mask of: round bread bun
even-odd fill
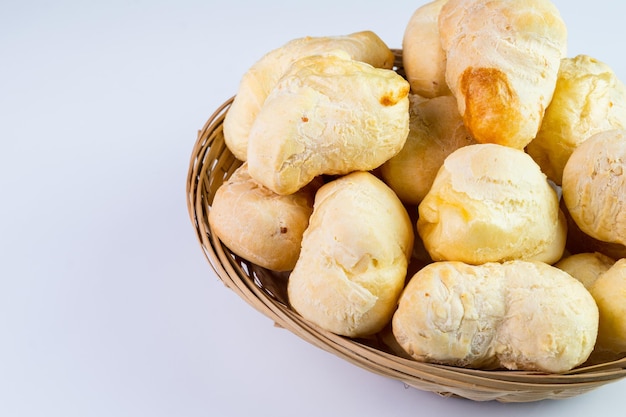
[[[599,310],[599,323],[598,338],[596,346],[596,350],[600,352],[609,352],[617,354],[626,352],[626,259],[622,258],[616,262],[611,268],[599,276],[590,289],[590,293],[594,297]]]
[[[614,259],[618,259],[626,257],[626,246],[618,243],[605,242],[594,238],[583,232],[572,218],[562,198],[560,204],[561,209],[565,216],[567,223],[567,233],[566,250],[571,254],[594,252],[600,253]]]
[[[561,185],[563,169],[573,150],[593,134],[608,130],[626,127],[626,87],[617,77],[611,68],[606,64],[586,55],[579,55],[572,58],[564,58],[561,63],[553,98],[546,110],[541,126],[535,138],[531,141],[526,150],[540,166],[546,175],[557,184]]]
[[[564,202],[570,215],[581,231],[593,238],[601,241],[626,245],[626,130],[612,130],[593,135],[575,149],[564,168],[562,190]]]
[[[380,172],[384,180],[396,193],[405,204],[418,205],[431,187],[435,177],[445,158],[455,150],[463,146],[476,143],[465,128],[457,108],[456,99],[451,96],[443,96],[427,99],[412,93],[409,97],[409,133],[403,148],[394,156],[381,166]]]
[[[518,149],[496,144],[476,144],[463,147],[450,154],[445,160],[435,179],[432,187],[418,207],[419,213],[417,230],[433,260],[461,261],[471,264],[512,260],[537,260],[552,264],[562,257],[567,234],[566,219],[561,213],[557,194],[537,165],[528,154]]]
[[[209,215],[209,223],[213,231],[230,250],[245,259],[258,265],[274,271],[289,271],[294,267],[299,255],[302,238],[312,212],[315,192],[322,182],[317,180],[292,195],[279,195],[264,187],[251,178],[245,163],[232,174],[227,182],[223,183],[216,191]]]
[[[570,255],[565,257],[555,264],[555,267],[565,271],[578,280],[588,289],[594,284],[598,277],[612,267],[616,260],[598,252],[588,252]]]

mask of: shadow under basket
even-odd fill
[[[250,305],[273,321],[279,326],[290,331],[306,341],[351,363],[374,373],[400,381],[409,386],[441,395],[460,397],[476,401],[529,402],[547,399],[562,399],[580,395],[606,384],[620,380],[626,376],[626,358],[590,365],[586,364],[563,374],[550,374],[521,371],[494,371],[467,369],[450,366],[421,363],[402,355],[392,344],[389,328],[369,339],[352,339],[328,332],[305,320],[289,307],[286,292],[287,273],[278,273],[270,271],[244,260],[229,251],[212,231],[208,221],[208,215],[217,189],[241,164],[226,147],[223,134],[223,124],[225,116],[232,102],[232,97],[214,112],[200,131],[192,152],[186,187],[189,215],[204,254],[221,281]],[[401,51],[396,49],[396,70],[401,73]]]

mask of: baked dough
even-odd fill
[[[577,147],[570,157],[564,168],[562,190],[564,202],[571,217],[582,231],[593,238],[601,241],[626,245],[626,130],[611,130],[593,135]]]
[[[279,194],[293,193],[316,177],[323,174],[342,175],[358,170],[367,171],[376,168],[400,151],[406,140],[409,130],[409,83],[394,71],[376,68],[363,62],[330,56],[311,56],[298,61],[287,71],[267,98],[250,131],[248,146],[248,161],[250,175],[263,185]]]
[[[405,204],[415,205],[419,204],[430,189],[435,177],[445,158],[455,150],[461,147],[476,143],[465,127],[456,107],[456,99],[451,96],[443,96],[427,99],[412,93],[409,97],[410,102],[409,117],[409,133],[404,146],[400,152],[382,165],[380,171],[383,178]]]
[[[578,280],[588,289],[594,284],[597,278],[613,266],[615,259],[609,257],[599,252],[585,252],[571,255],[565,257],[555,264],[555,267],[565,271]]]
[[[592,252],[598,252],[614,259],[618,259],[626,257],[626,246],[618,243],[605,242],[594,238],[588,235],[581,230],[569,213],[563,199],[561,199],[560,206],[566,218],[567,224],[567,232],[566,251],[573,254]]]
[[[319,178],[298,192],[287,196],[278,195],[254,181],[250,176],[247,169],[247,163],[244,163],[216,191],[209,213],[209,223],[212,230],[231,251],[245,259],[265,268],[276,271],[287,271],[293,269],[298,258],[303,234],[313,209],[314,194],[321,184]]]
[[[450,0],[442,7],[439,17],[439,30],[442,48],[446,53],[446,78],[448,86],[457,99],[460,113],[468,129],[477,141],[483,143],[495,143],[522,149],[536,136],[545,110],[552,98],[561,59],[566,57],[567,30],[556,7],[548,0]]]
[[[457,149],[446,158],[434,181],[430,190],[420,204],[417,228],[426,248],[434,261],[460,261],[472,264],[513,260],[537,260],[552,264],[562,257],[567,234],[566,218],[560,211],[557,194],[532,158],[521,150],[497,144],[474,144]]]
[[[441,46],[438,23],[438,19],[441,8],[449,0],[435,0],[424,5],[415,10],[406,26],[402,42],[403,50],[403,67],[412,92],[426,98],[431,98],[451,94],[445,79],[446,69],[446,55]]]
[[[412,225],[406,210],[392,190],[370,172],[355,172],[330,182],[321,187],[316,195],[314,210],[303,239],[301,254],[288,280],[288,295],[291,306],[304,318],[328,331],[351,337],[359,337],[376,333],[389,323],[406,278],[408,261],[412,252],[414,237]]]
[[[373,31],[363,31],[340,36],[305,37],[294,39],[278,48],[267,53],[247,70],[241,79],[236,96],[224,119],[224,139],[226,144],[235,157],[243,161],[247,160],[247,149],[248,137],[251,127],[265,100],[278,81],[293,62],[307,56],[324,54],[329,55],[334,55],[365,62],[379,68],[391,69],[394,62],[394,54],[380,38]]]
[[[564,58],[561,63],[553,99],[547,108],[540,128],[535,139],[531,141],[526,150],[540,166],[546,175],[558,185],[562,183],[562,173],[565,165],[574,149],[592,135],[604,131],[626,127],[626,87],[617,77],[610,66],[587,55],[579,55],[572,58]]]
[[[599,276],[590,288],[590,291],[596,302],[599,309],[599,323],[598,338],[596,346],[597,351],[606,354],[606,352],[617,354],[626,352],[626,259],[622,258],[614,263],[611,268]]]
[[[411,278],[400,298],[398,308],[393,317],[392,330],[398,342],[415,360],[471,368],[527,370],[555,373],[565,372],[585,362],[594,348],[598,330],[598,309],[591,295],[582,284],[565,272],[544,263],[517,260],[504,263],[490,263],[474,266],[458,262],[439,262],[428,265]]]

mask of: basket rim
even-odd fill
[[[477,401],[522,402],[573,397],[626,377],[626,357],[608,362],[575,368],[562,374],[551,374],[523,371],[470,369],[451,366],[423,363],[386,352],[356,340],[334,334],[306,321],[292,310],[259,282],[267,271],[236,256],[212,232],[207,218],[211,202],[211,191],[216,189],[211,177],[224,180],[242,163],[234,158],[223,142],[222,124],[235,96],[231,96],[214,111],[200,130],[192,150],[187,176],[186,190],[188,212],[203,254],[222,283],[255,309],[273,321],[276,326],[286,329],[308,342],[364,369],[402,382],[407,385],[444,396],[455,396]],[[401,56],[401,50],[394,50],[397,56]]]

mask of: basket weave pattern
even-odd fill
[[[232,101],[232,97],[214,112],[199,132],[191,157],[186,187],[189,215],[204,254],[221,281],[250,305],[282,327],[312,344],[371,372],[400,381],[411,387],[445,396],[457,396],[476,401],[523,402],[573,397],[626,377],[626,359],[577,368],[565,374],[548,374],[520,371],[485,371],[422,363],[403,356],[388,343],[389,330],[368,340],[355,340],[328,332],[303,319],[289,307],[286,292],[288,274],[269,271],[242,259],[229,251],[212,231],[208,222],[208,215],[216,190],[241,164],[226,147],[223,134],[223,121]],[[402,75],[401,60],[401,50],[396,50],[396,70]]]

